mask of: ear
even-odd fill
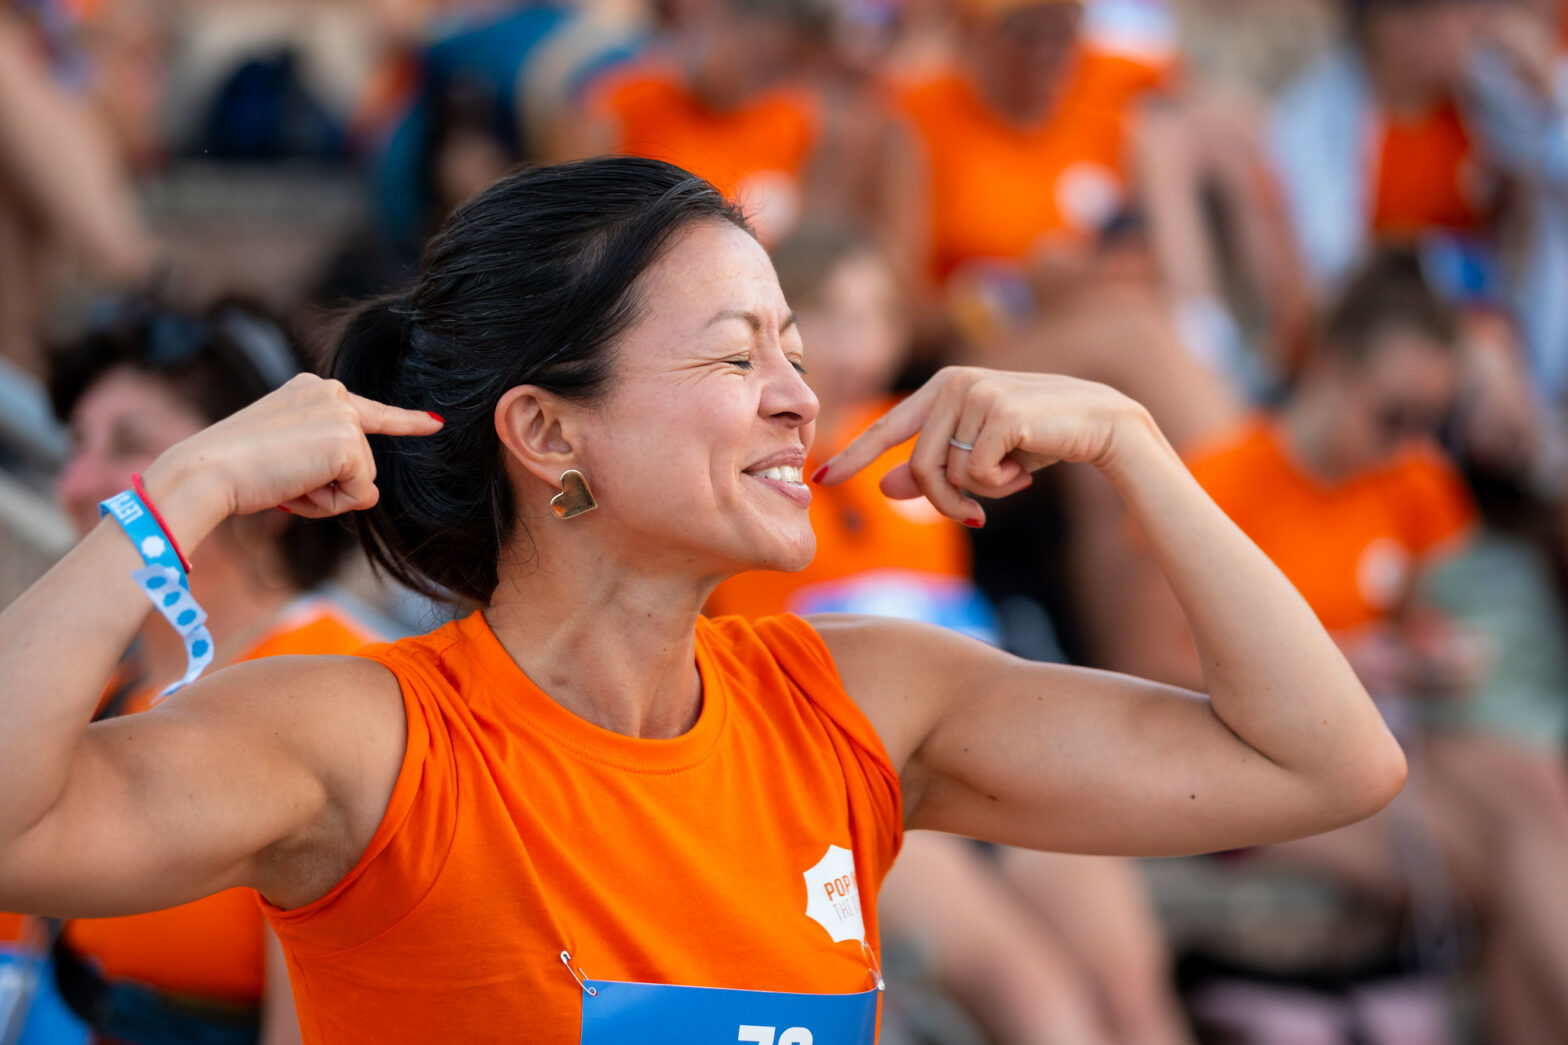
[[[579,421],[581,408],[535,386],[523,385],[508,390],[499,400],[495,410],[494,423],[500,440],[509,452],[510,464],[553,487],[558,485],[562,472],[580,465],[583,428]]]

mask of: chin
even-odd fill
[[[804,539],[790,542],[780,542],[766,554],[757,557],[757,561],[749,568],[770,570],[789,573],[798,572],[809,566],[816,554],[816,541],[814,533],[808,531]]]

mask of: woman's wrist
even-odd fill
[[[233,501],[220,470],[200,458],[193,461],[185,459],[176,446],[158,458],[141,476],[147,496],[156,507],[170,535],[187,554],[193,551],[196,545],[233,512]]]
[[[1180,460],[1146,408],[1128,397],[1114,416],[1104,452],[1094,464],[1117,486],[1127,481],[1136,482],[1139,473],[1150,465],[1167,465]]]

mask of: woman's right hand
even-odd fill
[[[105,521],[0,615],[0,842],[0,909],[95,916],[165,908],[240,884],[292,906],[318,898],[346,871],[376,829],[402,762],[405,718],[395,680],[383,668],[358,658],[265,658],[201,678],[158,712],[89,724],[111,671],[150,609],[131,576],[142,560],[114,522]],[[427,436],[441,428],[437,417],[352,396],[339,382],[301,375],[259,401],[166,450],[142,478],[172,537],[188,552],[230,514],[285,507],[317,518],[376,503],[375,469],[367,434]]]
[[[226,517],[280,506],[296,514],[318,518],[371,507],[377,502],[376,467],[366,435],[421,436],[436,433],[443,424],[434,414],[387,405],[352,394],[339,382],[301,373],[270,394],[169,449],[146,471],[145,484],[181,543],[194,544]]]

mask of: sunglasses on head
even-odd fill
[[[283,332],[269,320],[234,306],[224,307],[211,319],[162,308],[135,299],[100,310],[89,323],[93,330],[140,327],[144,334],[143,363],[155,369],[174,369],[185,365],[223,344],[233,347],[247,366],[271,389],[279,388],[300,370]]]

